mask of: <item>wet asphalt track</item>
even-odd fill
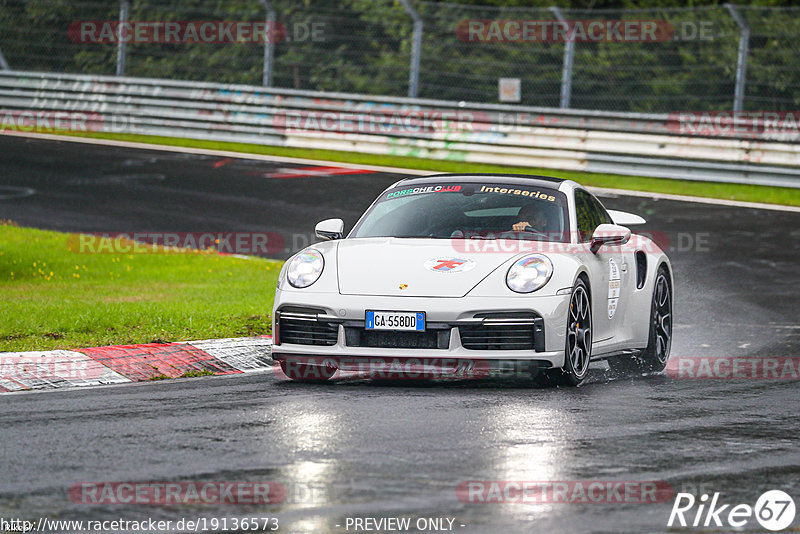
[[[469,504],[459,501],[454,490],[464,480],[664,480],[677,490],[721,491],[724,502],[753,504],[763,490],[780,489],[800,498],[799,396],[797,380],[689,380],[658,376],[641,378],[611,377],[602,365],[591,371],[589,383],[578,389],[536,389],[527,384],[494,381],[387,385],[360,380],[320,386],[285,383],[270,375],[217,377],[79,390],[3,395],[0,399],[0,517],[102,519],[278,516],[282,532],[344,532],[346,517],[452,517],[455,532],[665,532],[671,504]],[[297,166],[239,159],[218,165],[220,158],[0,137],[0,216],[21,224],[68,231],[271,231],[302,242],[319,219],[342,216],[349,227],[375,195],[399,176],[368,174],[277,179],[264,175]],[[800,334],[796,313],[800,296],[800,214],[626,197],[601,198],[608,208],[633,211],[648,218],[647,230],[661,232],[669,241],[677,288],[673,357],[724,356],[799,356]],[[67,488],[83,481],[279,481],[289,489],[285,503],[272,506],[90,506],[70,503]]]

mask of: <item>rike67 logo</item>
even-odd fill
[[[769,531],[780,531],[789,528],[795,519],[796,508],[793,498],[782,490],[770,490],[762,494],[757,500],[754,506],[745,503],[735,504],[724,504],[720,502],[720,493],[715,492],[710,499],[708,494],[704,494],[698,499],[690,493],[677,493],[667,526],[672,527],[728,527],[739,529],[752,524],[753,519],[763,528]]]

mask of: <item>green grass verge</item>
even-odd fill
[[[271,333],[270,317],[276,283],[281,262],[256,258],[246,259],[202,251],[169,252],[162,249],[146,253],[127,254],[111,253],[88,254],[69,251],[70,234],[20,227],[2,221],[0,230],[0,351],[47,350],[109,345],[260,335]]]
[[[378,155],[328,150],[289,148],[252,144],[210,141],[129,134],[119,134],[96,132],[58,132],[56,133],[84,137],[101,138],[146,143],[212,149],[248,153],[313,159],[349,163],[407,168],[444,172],[495,172],[537,174],[572,179],[584,185],[591,186],[724,199],[800,206],[800,189],[654,178],[518,167],[427,159],[397,155]]]

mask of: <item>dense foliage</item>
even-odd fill
[[[722,2],[572,0],[559,3],[567,20],[665,20],[676,32],[670,40],[655,42],[578,42],[575,46],[571,107],[652,112],[732,108],[740,29]],[[413,22],[398,0],[271,0],[285,35],[274,47],[273,85],[277,87],[404,96],[408,91]],[[564,42],[467,42],[459,38],[458,30],[468,20],[555,20],[547,0],[463,0],[459,3],[413,0],[424,24],[419,93],[421,97],[486,102],[497,102],[499,77],[521,78],[523,105],[559,106]],[[118,47],[114,44],[82,43],[70,39],[68,28],[77,21],[116,21],[119,16],[118,3],[98,0],[0,0],[0,48],[13,69],[115,74]],[[786,7],[790,2],[766,1],[738,8],[750,26],[745,109],[757,110],[796,109],[800,99],[796,43],[800,34],[800,8]],[[128,43],[126,55],[128,75],[254,84],[261,84],[264,61],[263,42],[209,44]],[[162,2],[130,0],[130,21],[265,21],[265,8],[258,0],[175,0]],[[312,27],[321,32],[313,39]]]

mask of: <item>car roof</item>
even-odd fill
[[[421,185],[439,183],[484,183],[490,180],[495,183],[558,189],[561,184],[566,181],[565,179],[538,175],[512,174],[494,173],[464,173],[460,174],[440,174],[421,177],[410,177],[400,180],[395,186]]]

